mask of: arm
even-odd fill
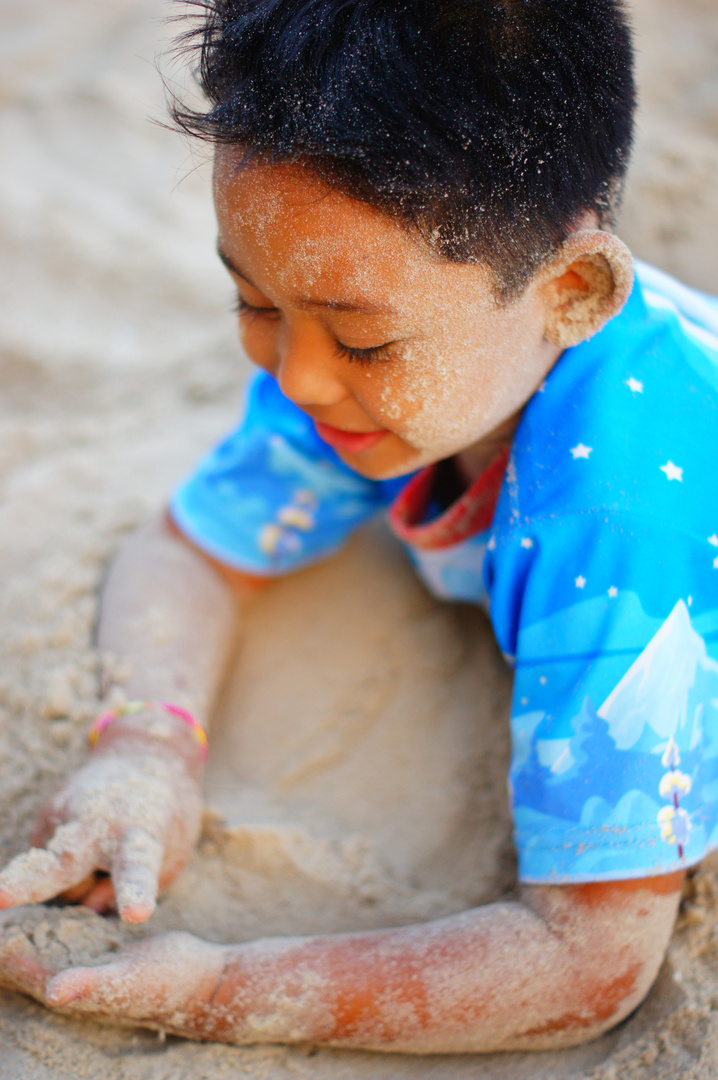
[[[103,588],[98,631],[98,645],[118,657],[123,672],[112,680],[122,686],[128,698],[168,700],[186,706],[206,727],[212,706],[248,604],[266,580],[236,571],[205,554],[183,535],[167,513],[138,531],[116,558]]]
[[[645,998],[663,959],[679,903],[683,871],[652,878],[573,886],[525,887],[518,901],[503,901],[421,925],[361,933],[260,941],[238,946],[209,945],[185,934],[172,934],[139,944],[108,966],[65,971],[50,982],[46,996],[50,1004],[152,1024],[191,1037],[235,1043],[302,1042],[416,1053],[476,1052],[560,1048],[593,1039],[626,1017]]]
[[[0,907],[41,901],[61,893],[102,910],[111,899],[114,887],[122,917],[135,923],[147,919],[154,907],[156,892],[178,874],[193,850],[200,829],[202,756],[198,742],[184,722],[159,709],[118,718],[103,732],[89,759],[43,807],[33,839],[35,847],[14,860],[0,875]],[[98,633],[99,644],[118,659],[113,684],[120,685],[129,699],[165,700],[185,706],[206,724],[246,607],[261,581],[221,567],[188,543],[166,516],[138,530],[117,558],[104,585]],[[94,884],[96,870],[111,872],[111,879]]]

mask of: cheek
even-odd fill
[[[496,403],[496,387],[479,351],[464,348],[463,352],[458,350],[437,351],[421,348],[410,348],[382,381],[379,396],[381,411],[397,435],[419,451],[431,452],[432,456],[448,456],[475,441],[491,429],[490,419]]]
[[[393,430],[424,456],[445,457],[464,449],[484,436],[510,417],[532,394],[537,384],[542,331],[527,303],[464,320],[442,338],[408,348],[396,364],[386,367],[379,395],[382,410]]]

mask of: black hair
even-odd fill
[[[621,0],[188,0],[198,19],[181,38],[181,48],[198,49],[198,79],[211,107],[197,112],[174,100],[172,119],[184,131],[212,142],[243,147],[246,161],[301,162],[327,183],[417,229],[433,250],[453,261],[487,263],[495,273],[498,294],[504,301],[518,296],[536,270],[566,238],[586,211],[596,211],[602,224],[610,224],[628,160],[635,104],[631,37]]]

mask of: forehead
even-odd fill
[[[372,206],[330,187],[307,169],[296,164],[238,166],[237,154],[229,148],[217,151],[214,174],[214,192],[221,248],[242,268],[267,277],[282,288],[313,287],[334,288],[340,285],[358,288],[369,298],[379,302],[387,293],[412,297],[471,278],[474,290],[481,279],[490,293],[492,284],[485,268],[452,263],[432,251],[418,234]]]

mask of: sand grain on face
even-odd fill
[[[240,309],[240,337],[251,359],[276,377],[283,392],[314,419],[347,430],[383,430],[388,433],[367,455],[349,456],[347,463],[374,479],[396,476],[451,455],[488,437],[517,414],[556,360],[559,348],[545,339],[546,317],[541,280],[533,283],[517,301],[506,305],[497,302],[495,278],[485,266],[452,263],[435,255],[416,234],[407,232],[400,223],[329,187],[306,169],[293,164],[247,166],[239,152],[221,147],[217,154],[213,183],[221,250],[236,279],[245,309]],[[377,350],[360,364],[350,348]]]
[[[160,86],[151,63],[165,10],[160,0],[38,0],[30,6],[2,4],[5,57],[0,131],[11,150],[0,162],[3,267],[0,421],[0,849],[3,860],[25,848],[39,802],[83,756],[86,727],[97,708],[99,658],[90,646],[97,586],[106,560],[132,528],[152,513],[195,458],[235,421],[245,367],[237,357],[229,281],[215,257],[209,183],[174,136],[146,124],[146,113],[162,113]],[[430,602],[387,537],[371,533],[333,563],[283,583],[256,608],[240,664],[218,719],[207,784],[211,806],[199,852],[155,914],[149,929],[191,931],[215,941],[407,924],[492,899],[512,882],[505,789],[507,681],[479,614]],[[620,1031],[584,1049],[562,1053],[451,1058],[202,1045],[55,1016],[10,989],[0,991],[0,1080],[95,1080],[110,1070],[123,1080],[237,1080],[485,1080],[701,1080],[718,1072],[715,978],[718,962],[718,868],[710,859],[691,882],[668,960],[647,1003]],[[717,18],[706,0],[639,0],[636,4],[643,99],[640,141],[619,234],[641,255],[696,286],[718,293],[714,240],[718,226]],[[81,912],[25,908],[0,922],[55,962],[96,962],[138,933]]]

